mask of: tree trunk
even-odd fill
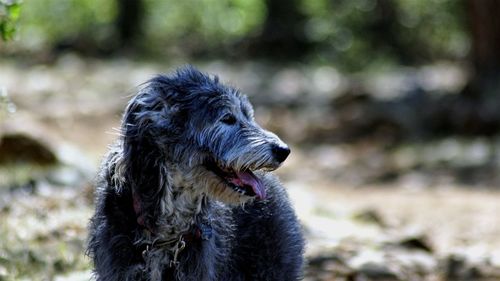
[[[496,100],[500,100],[500,5],[500,1],[492,0],[467,0],[467,7],[472,45],[471,54],[473,74],[470,86],[464,93],[484,99],[489,99],[493,96],[497,97]]]
[[[455,115],[455,120],[460,120],[459,125],[464,133],[483,134],[489,135],[498,134],[500,129],[500,19],[500,1],[492,0],[467,0],[465,8],[467,12],[469,28],[472,42],[470,56],[472,75],[468,85],[465,89],[454,107]]]
[[[251,40],[248,46],[249,55],[270,57],[274,59],[295,59],[306,54],[308,46],[304,30],[304,16],[298,8],[300,4],[295,0],[266,0],[267,16],[262,30],[259,35]]]
[[[116,28],[118,40],[118,48],[127,48],[125,49],[133,48],[136,39],[139,37],[142,30],[142,22],[144,13],[143,0],[117,0],[117,9]]]
[[[444,96],[440,100],[431,116],[431,124],[437,133],[454,133],[470,135],[496,135],[500,133],[500,16],[500,1],[494,0],[464,0],[464,8],[466,12],[471,42],[470,62],[471,70],[471,79],[460,95],[452,96]]]

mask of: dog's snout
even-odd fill
[[[289,147],[285,145],[286,146],[280,145],[273,145],[272,151],[275,158],[280,163],[286,160],[286,159],[290,153],[291,152]]]

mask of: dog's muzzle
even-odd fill
[[[225,181],[226,184],[236,192],[240,193],[240,194],[252,197],[256,197],[263,200],[266,196],[266,192],[263,184],[261,180],[250,170],[236,171],[230,168],[218,166],[215,162],[210,162],[205,166],[218,176]]]

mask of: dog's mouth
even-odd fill
[[[258,199],[265,199],[266,193],[264,186],[261,180],[250,170],[237,171],[228,167],[222,167],[214,162],[208,162],[205,166],[211,171],[218,176],[234,191],[242,195],[253,197],[255,197]]]

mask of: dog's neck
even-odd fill
[[[158,234],[165,238],[178,237],[192,231],[200,223],[209,220],[208,208],[209,200],[206,195],[196,190],[187,180],[182,177],[183,173],[179,172],[175,167],[171,167],[166,174],[167,176],[163,182],[165,191],[160,203],[161,215],[158,220]]]
[[[204,193],[198,191],[193,184],[179,166],[173,161],[155,159],[147,156],[153,154],[137,153],[136,160],[128,164],[128,169],[124,169],[124,162],[119,158],[115,159],[114,174],[113,179],[119,190],[131,183],[132,189],[133,208],[137,216],[137,223],[157,237],[163,239],[179,237],[188,232],[200,221],[206,221],[208,216],[208,199]]]
[[[183,190],[187,187],[181,186],[171,186],[164,196],[161,201],[161,211],[162,215],[159,219],[158,224],[159,228],[159,232],[161,235],[174,236],[178,236],[188,232],[196,224],[199,217],[203,215],[203,209],[206,199],[202,194],[193,194]]]

